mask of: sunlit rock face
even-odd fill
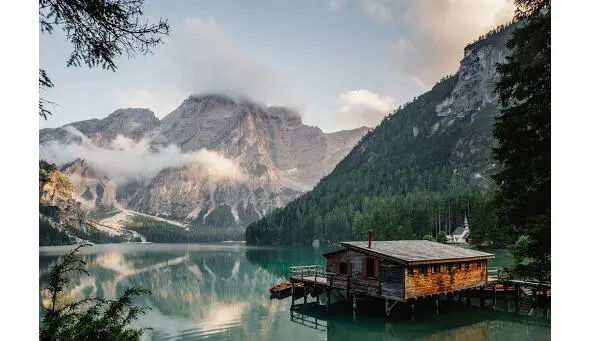
[[[84,159],[76,159],[76,160],[63,166],[62,171],[68,178],[73,185],[77,194],[77,199],[86,210],[91,209],[95,207],[97,203],[101,203],[105,205],[114,207],[118,205],[117,198],[117,184],[106,176],[100,176],[92,169]]]
[[[449,96],[436,105],[436,114],[441,118],[431,129],[430,133],[448,134],[457,140],[451,154],[450,163],[453,168],[452,184],[467,184],[471,186],[486,187],[490,185],[489,175],[495,172],[495,166],[490,151],[493,144],[492,128],[494,120],[500,113],[500,105],[495,90],[495,86],[500,76],[497,70],[497,65],[503,63],[510,51],[506,48],[506,43],[515,27],[512,26],[487,38],[468,45],[465,49],[464,56],[460,63],[460,67],[456,75],[456,82]],[[417,135],[419,131],[413,131]]]
[[[53,227],[59,229],[61,226],[66,225],[74,229],[82,231],[87,231],[92,227],[88,225],[84,211],[80,208],[80,203],[76,201],[76,197],[75,188],[65,174],[45,163],[40,162],[39,169],[39,214],[40,220],[47,222]]]
[[[242,227],[259,218],[271,209],[282,206],[310,189],[338,163],[367,131],[366,127],[326,134],[320,128],[305,125],[295,110],[279,107],[268,107],[246,100],[214,94],[189,97],[176,109],[160,121],[148,109],[121,109],[101,120],[88,120],[53,129],[40,130],[40,155],[63,165],[81,158],[84,167],[68,165],[68,176],[74,179],[78,196],[87,195],[86,206],[92,206],[93,202],[116,205],[147,214],[219,227]]]

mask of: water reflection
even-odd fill
[[[378,316],[356,316],[345,313],[325,313],[322,306],[295,306],[290,313],[290,320],[294,323],[308,328],[326,332],[327,340],[422,340],[426,341],[495,340],[550,340],[549,324],[544,320],[511,315],[501,312],[476,310],[461,306],[448,309],[444,315],[435,316],[424,314],[415,320],[411,320],[400,317],[390,319]]]
[[[549,325],[532,325],[530,334],[520,332],[528,326],[522,320],[471,312],[463,316],[420,321],[398,321],[377,316],[358,316],[355,322],[347,309],[340,309],[336,312],[312,314],[296,310],[292,312],[290,299],[279,301],[269,299],[268,288],[284,280],[290,265],[321,263],[323,250],[298,248],[253,248],[240,244],[197,244],[181,245],[159,244],[98,245],[83,249],[81,254],[88,265],[91,276],[80,277],[68,288],[67,295],[71,300],[90,295],[111,298],[121,295],[126,287],[137,286],[151,290],[154,294],[137,302],[153,308],[138,321],[138,326],[154,328],[152,332],[145,335],[144,340],[193,340],[206,338],[213,340],[276,340],[280,339],[333,340],[383,339],[392,340],[505,340],[519,339],[530,340],[549,339]],[[47,247],[40,250],[40,281],[44,281],[50,268],[60,257],[70,251],[71,247]],[[316,319],[325,328],[312,328],[294,321],[294,312]]]

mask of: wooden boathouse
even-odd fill
[[[371,241],[371,234],[369,241],[357,242],[341,242],[342,249],[323,254],[326,259],[326,266],[315,265],[290,267],[290,279],[292,302],[299,297],[306,297],[309,293],[315,296],[327,292],[327,309],[330,304],[330,292],[334,290],[351,302],[355,311],[358,299],[384,299],[387,316],[396,303],[422,298],[454,293],[477,288],[482,290],[487,284],[488,278],[487,274],[488,266],[487,261],[495,256],[489,253],[423,240]]]

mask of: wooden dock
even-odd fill
[[[530,314],[534,306],[535,297],[546,296],[549,301],[551,292],[549,283],[540,283],[532,281],[507,279],[500,268],[488,268],[487,284],[481,287],[446,293],[446,300],[456,297],[457,301],[477,299],[481,299],[481,306],[484,307],[484,299],[492,300],[492,306],[496,305],[497,299],[503,299],[505,303],[512,301],[516,302],[517,312],[526,315]],[[332,298],[340,298],[340,300],[353,300],[353,309],[355,310],[357,296],[350,296],[351,285],[349,276],[328,271],[324,265],[308,265],[304,266],[290,266],[289,280],[281,284],[289,283],[289,290],[285,290],[280,294],[275,295],[272,297],[281,299],[292,296],[292,305],[295,305],[295,301],[303,298],[306,305],[308,295],[316,298],[318,304],[320,295],[325,294],[327,298],[325,309],[328,311]],[[392,300],[386,300],[386,309],[388,313],[399,301]],[[432,295],[426,298],[434,298],[437,306],[439,299],[439,295]],[[540,285],[548,289],[539,291]]]
[[[472,298],[480,298],[482,308],[491,297],[495,306],[496,297],[502,297],[506,303],[511,295],[519,309],[529,312],[528,307],[540,306],[540,302],[549,302],[549,285],[523,280],[509,280],[500,268],[488,268],[488,261],[494,258],[493,254],[422,240],[392,241],[376,241],[372,243],[370,234],[369,242],[342,242],[343,249],[323,254],[326,259],[326,265],[307,265],[290,267],[288,280],[272,288],[270,292],[281,292],[281,298],[292,296],[292,306],[301,297],[306,305],[309,296],[314,297],[319,304],[321,295],[326,295],[325,310],[329,309],[332,299],[349,302],[354,312],[360,304],[380,303],[388,317],[394,307],[403,303],[414,313],[415,305],[422,306],[430,300],[437,309],[440,299],[447,301],[467,301],[470,305]],[[539,299],[542,295],[546,299]]]

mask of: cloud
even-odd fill
[[[186,18],[173,32],[165,50],[159,51],[159,57],[165,60],[163,69],[151,70],[153,79],[151,83],[139,88],[122,91],[115,102],[121,107],[145,107],[152,108],[160,118],[173,111],[181,102],[192,94],[219,93],[235,97],[245,97],[266,105],[294,106],[299,109],[303,108],[303,100],[294,90],[290,82],[278,71],[255,60],[228,35],[213,18]]]
[[[392,111],[394,104],[394,100],[388,96],[381,96],[366,89],[358,89],[345,92],[340,95],[338,101],[339,105],[339,109],[336,115],[336,121],[346,125],[346,129],[355,128],[361,126],[375,126],[382,120],[385,115]]]
[[[153,111],[157,117],[162,118],[174,110],[187,96],[183,92],[176,88],[168,87],[161,88],[163,89],[149,90],[145,88],[135,89],[125,89],[115,95],[116,97],[114,101],[118,107],[129,108],[148,108]]]
[[[346,4],[347,0],[327,0],[327,5],[329,10],[332,11],[337,11],[344,7]]]
[[[393,0],[362,0],[360,3],[361,9],[374,19],[384,22],[391,21],[394,19],[396,11],[397,1],[398,3],[401,1]]]
[[[175,84],[190,93],[219,92],[235,96],[244,96],[267,105],[298,105],[297,98],[289,82],[277,71],[259,63],[248,56],[221,28],[214,19],[187,18],[177,38],[171,47],[173,68],[170,74]]]
[[[507,0],[481,0],[477,1],[469,0],[419,0],[410,2],[411,6],[404,12],[399,13],[399,18],[405,25],[409,25],[408,34],[400,37],[393,43],[393,49],[402,72],[407,77],[414,78],[415,82],[431,86],[440,78],[457,70],[463,54],[463,48],[474,39],[500,24],[508,22],[512,17],[514,9],[513,1]],[[390,1],[381,1],[382,5],[386,6],[385,13],[395,14],[393,7],[389,5]],[[368,2],[377,2],[372,0]]]
[[[241,181],[246,180],[247,176],[236,160],[230,159],[219,153],[204,149],[194,152],[183,153],[176,145],[162,146],[154,146],[150,138],[145,138],[138,141],[119,135],[105,146],[101,147],[94,145],[90,139],[72,126],[67,126],[63,128],[80,139],[79,143],[71,141],[66,144],[55,141],[40,145],[40,157],[60,166],[79,158],[85,159],[90,166],[99,173],[106,174],[120,184],[132,180],[140,178],[150,179],[164,169],[170,167],[180,168],[186,166],[210,182],[226,181]]]

